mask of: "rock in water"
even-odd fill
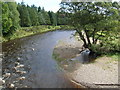
[[[3,75],[3,77],[10,77],[11,74],[9,73],[5,73],[7,74]]]
[[[32,52],[33,51],[36,49],[32,48]]]
[[[23,71],[17,70],[16,72],[21,74],[25,74],[26,72],[27,71]]]
[[[19,77],[21,78],[17,78],[20,80],[25,80],[25,77]]]
[[[2,86],[2,78],[0,78],[0,86]]]
[[[83,64],[85,62],[89,62],[89,57],[90,51],[91,50],[87,49],[81,52],[81,54],[82,60],[83,58]]]
[[[24,67],[25,66],[21,64],[15,67],[20,68]]]
[[[14,88],[14,84],[10,84],[9,87],[10,88]]]
[[[5,84],[5,80],[2,80],[2,83]]]
[[[20,60],[20,57],[17,57],[18,60]]]
[[[15,62],[16,67],[17,65],[21,65],[20,64],[19,62]]]

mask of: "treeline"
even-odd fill
[[[41,25],[66,25],[68,23],[67,20],[66,14],[58,11],[57,13],[51,12],[53,11],[48,11],[48,12],[43,9],[45,8],[38,6],[40,7],[36,7],[35,5],[28,6],[30,5],[26,5],[22,2],[23,3],[18,3],[18,4],[14,2],[0,2],[1,5],[2,3],[2,30],[3,36],[5,36],[9,34],[11,34],[19,28],[22,27],[38,26]]]

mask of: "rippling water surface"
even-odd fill
[[[41,34],[39,34],[23,38],[10,41],[10,42],[3,43],[3,51],[4,55],[3,64],[3,75],[6,73],[10,73],[10,76],[4,78],[6,82],[7,83],[3,86],[7,87],[11,85],[12,82],[15,86],[16,87],[22,87],[41,88],[73,88],[75,87],[65,75],[60,69],[56,61],[52,58],[52,54],[54,47],[57,43],[59,40],[63,40],[65,38],[72,39],[69,37],[71,37],[74,32],[75,31],[52,31],[54,32],[49,32]],[[16,71],[14,67],[15,67],[20,64],[24,65],[24,67],[19,68],[16,70],[25,71],[27,72],[25,73],[21,73]],[[25,79],[21,80],[20,81],[19,77],[25,77]]]

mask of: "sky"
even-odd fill
[[[51,11],[56,12],[59,10],[60,6],[61,5],[59,5],[62,0],[23,0],[25,4],[31,5],[35,4],[34,5],[38,7],[40,6],[45,8],[44,9],[47,11]],[[21,3],[23,1],[21,0],[14,0],[17,2]],[[112,0],[115,1],[120,1],[120,0]]]
[[[43,8],[47,11],[51,11],[56,12],[58,11],[60,7],[59,2],[60,4],[61,0],[23,0],[25,4],[31,5],[35,4],[34,5],[38,7],[38,6],[45,7]],[[14,0],[17,2],[21,3],[23,1],[21,0]]]

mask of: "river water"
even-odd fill
[[[4,53],[3,62],[3,74],[5,82],[4,87],[10,87],[12,83],[14,86],[15,87],[22,88],[26,87],[33,88],[75,88],[75,85],[72,83],[70,81],[63,71],[60,69],[56,61],[52,58],[52,54],[54,47],[57,43],[60,40],[64,40],[64,38],[66,38],[70,39],[70,38],[74,32],[75,31],[60,31],[56,30],[58,31],[46,32],[48,33],[39,34],[23,38],[19,39],[17,39],[4,43],[3,44],[3,55]],[[18,72],[13,68],[20,64],[25,65],[17,70],[26,71],[26,73],[22,73]],[[11,74],[5,77],[4,75],[7,73],[9,73]],[[21,77],[26,77],[23,79],[18,79]]]

